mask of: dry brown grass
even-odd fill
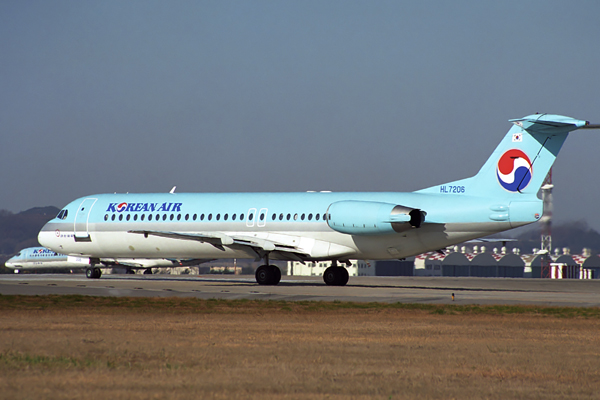
[[[107,300],[88,298],[69,305],[49,298],[22,298],[16,302],[7,301],[4,295],[0,307],[0,398],[38,399],[43,398],[205,398],[308,399],[377,398],[381,399],[436,398],[451,399],[487,398],[494,399],[521,398],[545,399],[597,398],[600,387],[599,318],[558,317],[534,311],[518,314],[476,312],[432,313],[432,309],[412,309],[388,307],[357,308],[341,304],[329,307],[318,304],[189,301],[176,299],[144,301],[137,299],[116,308]]]

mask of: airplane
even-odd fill
[[[251,258],[265,261],[255,272],[256,283],[263,285],[276,285],[281,281],[281,271],[269,260],[332,261],[332,266],[325,271],[323,278],[326,285],[343,286],[348,283],[348,272],[342,265],[352,259],[400,259],[486,236],[536,222],[543,216],[543,203],[537,194],[562,145],[570,132],[579,129],[599,129],[599,125],[565,116],[549,114],[535,114],[508,121],[514,124],[478,173],[472,177],[437,185],[410,193],[392,192],[220,193],[188,193],[102,194],[86,196],[72,201],[41,229],[38,239],[41,244],[54,251],[88,259],[92,270],[102,257],[123,258]]]
[[[30,247],[21,250],[15,255],[5,262],[5,267],[12,269],[17,273],[22,270],[58,269],[84,268],[89,267],[89,263],[85,263],[85,261],[78,261],[74,259],[70,260],[67,255],[57,253],[52,250],[42,247]]]
[[[89,259],[76,256],[70,256],[65,254],[61,254],[44,247],[30,247],[21,250],[14,256],[5,262],[6,267],[12,269],[17,273],[24,270],[59,269],[86,269],[86,274],[88,278],[92,278],[97,274],[99,278],[101,274],[100,268],[110,267],[123,269],[128,273],[134,273],[133,270],[144,270],[144,274],[152,274],[152,268],[161,267],[177,267],[195,265],[211,260],[190,259],[186,260],[164,259],[119,259],[101,258],[95,267],[90,267]]]

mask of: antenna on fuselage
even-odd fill
[[[175,194],[176,186],[173,186],[173,187],[170,191],[169,193],[173,194],[174,192]]]

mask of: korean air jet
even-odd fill
[[[89,267],[89,262],[85,263],[85,259],[78,261],[74,258],[70,260],[68,256],[64,254],[60,254],[43,247],[29,247],[21,250],[15,255],[5,262],[5,267],[12,269],[17,273],[22,270],[30,270],[60,268],[84,268]]]
[[[165,259],[122,259],[100,258],[97,262],[95,266],[91,266],[89,258],[78,256],[69,256],[65,254],[61,254],[43,247],[30,247],[22,250],[5,262],[6,267],[12,269],[17,273],[24,270],[81,269],[85,268],[87,277],[92,278],[101,276],[101,269],[106,267],[123,269],[129,273],[134,273],[133,270],[144,270],[144,274],[152,274],[152,268],[159,267],[166,267],[168,268],[195,265],[211,260],[191,259],[187,260]]]
[[[89,259],[91,269],[104,257],[121,258],[251,258],[265,261],[256,271],[256,281],[263,285],[277,285],[282,274],[278,267],[270,264],[270,260],[320,261],[331,260],[334,264],[324,272],[325,284],[343,286],[348,282],[348,271],[338,264],[348,263],[350,259],[399,259],[537,222],[543,214],[543,205],[537,194],[563,143],[570,132],[582,128],[599,128],[584,121],[558,115],[537,114],[509,121],[514,124],[491,156],[475,176],[409,193],[392,192],[300,193],[203,193],[103,194],[86,196],[70,203],[40,231],[38,238],[41,244],[57,252]]]

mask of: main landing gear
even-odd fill
[[[102,273],[100,268],[98,267],[93,266],[91,267],[86,268],[86,277],[89,279],[98,279],[101,277]]]
[[[281,276],[281,271],[277,266],[273,265],[262,265],[257,268],[255,275],[256,280],[258,284],[263,285],[276,285],[280,282]]]
[[[276,265],[269,265],[268,253],[265,257],[265,264],[258,267],[255,273],[256,282],[261,285],[277,285],[281,279],[281,271]],[[326,284],[332,286],[345,286],[350,278],[347,269],[344,267],[337,266],[337,260],[332,260],[332,266],[326,269],[323,275],[323,279]]]
[[[349,276],[348,272],[346,268],[337,266],[337,261],[333,259],[332,266],[327,268],[323,275],[323,279],[326,284],[332,286],[345,286],[349,280]]]
[[[269,258],[267,253],[264,258],[265,260],[265,264],[258,267],[255,273],[255,278],[258,284],[263,285],[276,285],[280,282],[281,278],[281,271],[277,266],[273,265],[269,265]]]

